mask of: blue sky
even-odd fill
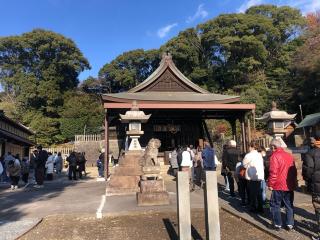
[[[109,62],[123,52],[139,48],[148,49],[157,48],[174,36],[180,31],[198,24],[223,13],[241,12],[253,5],[268,3],[279,5],[288,5],[299,8],[304,13],[320,9],[320,0],[195,0],[163,0],[159,1],[145,0],[32,0],[25,1],[21,0],[2,0],[1,4],[0,25],[0,36],[18,35],[36,28],[43,28],[60,33],[74,40],[77,45],[91,64],[92,69],[84,72],[80,75],[81,81],[89,76],[97,76],[99,70],[104,64]]]

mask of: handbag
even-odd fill
[[[242,166],[240,166],[239,175],[240,178],[245,178],[246,170],[246,168]]]

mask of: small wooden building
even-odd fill
[[[0,142],[1,146],[0,151],[0,156],[3,156],[9,152],[10,152],[14,155],[19,154],[21,158],[24,157],[29,157],[29,150],[33,143],[29,138],[30,136],[34,134],[32,131],[25,126],[5,116],[4,112],[0,110]]]
[[[124,114],[127,110],[131,108],[133,100],[137,101],[139,109],[144,111],[147,114],[152,114],[148,122],[142,126],[145,133],[140,139],[141,146],[145,146],[150,138],[154,137],[161,140],[161,144],[160,153],[169,150],[179,145],[198,145],[199,140],[207,138],[211,141],[209,132],[204,119],[227,119],[231,124],[234,136],[236,133],[236,121],[239,120],[242,131],[242,150],[246,151],[247,145],[251,138],[250,133],[250,120],[255,108],[255,104],[239,104],[239,97],[211,93],[195,84],[191,81],[179,71],[173,62],[170,54],[164,54],[159,66],[148,78],[138,85],[127,92],[104,94],[102,97],[106,115],[105,120],[105,134],[106,152],[109,153],[109,127],[116,127],[116,134],[111,134],[121,141],[125,139],[125,125],[120,123],[119,118],[119,114]]]

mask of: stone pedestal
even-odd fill
[[[168,191],[167,193],[163,179],[150,180],[146,179],[146,180],[141,179],[140,184],[140,191],[137,195],[137,200],[138,206],[149,206],[162,205],[166,205],[170,204]]]
[[[143,175],[141,176],[142,180],[147,180],[149,178],[161,179],[160,173],[161,169],[160,165],[156,166],[143,166],[142,169]]]
[[[129,151],[125,153],[124,157],[119,160],[119,165],[115,167],[114,172],[111,176],[109,181],[107,183],[106,191],[106,195],[110,196],[111,195],[119,195],[134,194],[140,191],[139,186],[140,177],[142,174],[140,162],[141,157],[144,153],[141,151]]]

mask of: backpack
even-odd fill
[[[96,166],[100,169],[102,166],[102,162],[99,158],[96,163]]]

